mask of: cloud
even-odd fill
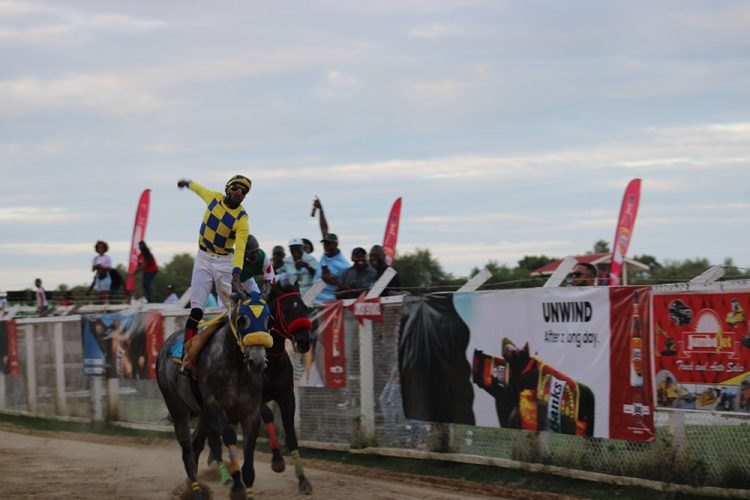
[[[417,26],[410,29],[407,33],[409,37],[418,38],[434,39],[442,37],[459,35],[463,33],[463,29],[456,26],[435,23],[432,24]]]
[[[18,225],[33,224],[53,224],[63,222],[68,222],[74,219],[78,220],[96,217],[94,215],[83,213],[74,213],[65,208],[55,207],[49,207],[43,208],[18,206],[16,207],[0,207],[0,223],[8,221]],[[3,244],[0,244],[1,249]]]
[[[70,9],[36,3],[5,1],[0,3],[0,19],[15,21],[16,27],[0,29],[0,41],[36,45],[55,43],[69,44],[90,41],[95,32],[134,32],[158,29],[168,25],[164,21],[135,17],[119,13],[99,14],[95,12]]]

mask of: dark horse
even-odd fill
[[[240,473],[236,433],[232,425],[240,423],[245,436],[254,436],[258,432],[260,407],[262,403],[263,370],[266,364],[266,348],[273,344],[267,331],[269,312],[268,307],[261,302],[258,294],[252,294],[249,300],[240,301],[233,297],[229,313],[221,319],[221,325],[204,347],[196,364],[197,381],[179,373],[179,365],[170,359],[173,346],[183,335],[182,331],[175,332],[164,343],[157,361],[157,381],[174,424],[175,433],[181,447],[185,470],[190,481],[195,499],[203,499],[201,487],[197,480],[198,457],[203,447],[208,428],[221,435],[230,453],[230,471],[233,481],[230,499],[252,498],[255,475],[253,460],[255,440],[245,439],[244,460]],[[202,414],[193,437],[190,431],[191,416]]]
[[[275,401],[280,408],[285,437],[285,443],[292,457],[300,493],[307,494],[312,493],[312,485],[305,475],[299,456],[298,443],[294,426],[295,402],[293,368],[284,343],[289,339],[297,352],[304,353],[310,349],[311,341],[311,323],[308,317],[308,307],[303,303],[297,282],[293,285],[286,281],[273,285],[269,294],[268,303],[271,314],[269,330],[273,339],[273,345],[267,351],[268,362],[263,375],[263,403]],[[263,404],[261,408],[261,414],[268,431],[273,456],[272,461],[272,470],[282,473],[285,469],[284,459],[280,451],[273,423],[273,412],[267,405]],[[221,445],[215,434],[209,433],[208,439],[212,457],[221,464]],[[257,432],[251,435],[245,434],[247,440],[255,443]]]

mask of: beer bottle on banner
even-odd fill
[[[636,290],[633,294],[633,309],[631,315],[630,340],[630,385],[633,387],[643,387],[643,376],[642,341],[640,325],[641,325],[639,313],[638,293]]]

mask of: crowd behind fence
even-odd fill
[[[406,419],[400,404],[397,355],[401,297],[383,298],[383,322],[358,324],[349,311],[345,311],[346,386],[340,388],[298,387],[297,429],[303,446],[335,448],[368,448],[374,451],[413,456],[427,456],[426,452],[442,452],[449,459],[515,466],[519,464],[539,464],[682,484],[750,489],[750,462],[746,459],[750,444],[750,414],[737,412],[729,413],[667,409],[656,409],[657,440],[650,443],[641,443],[516,430],[423,422]],[[18,349],[23,368],[18,376],[0,375],[0,412],[24,414],[43,417],[94,420],[103,419],[130,425],[171,429],[167,411],[155,381],[144,379],[103,379],[84,376],[80,315],[58,317],[18,319]],[[174,331],[184,322],[186,309],[163,309],[165,335]]]

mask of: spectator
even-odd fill
[[[0,311],[3,311],[8,309],[8,307],[7,292],[1,291],[0,292]]]
[[[302,238],[303,246],[303,251],[309,255],[313,256],[314,248],[313,244],[310,239],[305,238]]]
[[[251,189],[251,180],[244,176],[237,174],[227,181],[223,193],[211,191],[193,181],[180,179],[177,184],[180,189],[187,187],[198,195],[207,205],[199,231],[199,249],[195,258],[191,281],[191,311],[185,325],[184,342],[187,343],[197,332],[211,287],[215,284],[220,299],[226,308],[230,306],[229,297],[233,289],[242,295],[240,275],[242,270],[247,238],[249,234],[247,213],[241,204]],[[186,348],[183,360],[183,373],[189,372],[193,364]]]
[[[284,249],[281,245],[278,245],[273,247],[272,254],[272,263],[275,273],[279,274],[283,273],[284,261],[286,255]]]
[[[574,266],[569,283],[572,286],[596,286],[597,282],[598,270],[593,264],[585,262],[579,262]]]
[[[38,314],[42,315],[46,315],[48,308],[48,303],[45,290],[42,285],[42,281],[39,277],[35,281],[35,296]]]
[[[289,243],[290,256],[284,258],[283,278],[292,283],[299,282],[300,289],[300,293],[304,295],[307,290],[312,286],[314,276],[319,262],[311,255],[304,251],[304,239],[294,238]]]
[[[63,299],[60,303],[60,305],[65,306],[71,306],[75,304],[75,300],[72,291],[68,290],[66,291],[65,291]]]
[[[165,304],[170,304],[177,303],[179,299],[176,293],[175,294],[175,289],[173,285],[169,284],[168,286],[167,284],[167,294],[168,294],[165,300],[164,301]]]
[[[351,254],[353,263],[352,266],[344,270],[338,280],[339,284],[336,294],[337,299],[357,298],[364,290],[371,288],[375,281],[377,272],[367,263],[367,253],[364,248],[356,247]]]
[[[370,265],[376,272],[375,282],[377,282],[383,274],[387,268],[391,267],[386,263],[384,251],[383,247],[380,245],[375,245],[370,249],[369,260]],[[397,273],[388,283],[382,294],[383,296],[396,295],[404,295],[409,293],[400,291],[400,279]]]
[[[276,276],[273,267],[267,254],[260,248],[257,240],[253,235],[249,235],[246,246],[243,267],[241,274],[241,281],[246,291],[262,293],[254,277],[261,275],[263,276],[263,297],[267,296],[271,286],[276,280]]]
[[[337,235],[333,233],[327,233],[322,241],[324,248],[324,254],[321,258],[313,280],[314,282],[322,280],[326,283],[325,287],[317,297],[316,301],[330,301],[336,299],[336,291],[339,286],[339,277],[350,265],[339,249]]]
[[[143,240],[138,243],[140,252],[138,258],[138,264],[135,273],[143,271],[143,278],[142,280],[145,296],[148,302],[152,302],[152,283],[159,269],[154,257],[148,246]]]
[[[100,240],[95,243],[95,250],[97,254],[94,258],[92,264],[92,270],[96,273],[90,289],[95,288],[98,293],[99,297],[103,304],[109,304],[109,299],[110,289],[112,285],[112,280],[110,275],[110,271],[112,264],[110,257],[106,254],[108,251],[108,244]]]

